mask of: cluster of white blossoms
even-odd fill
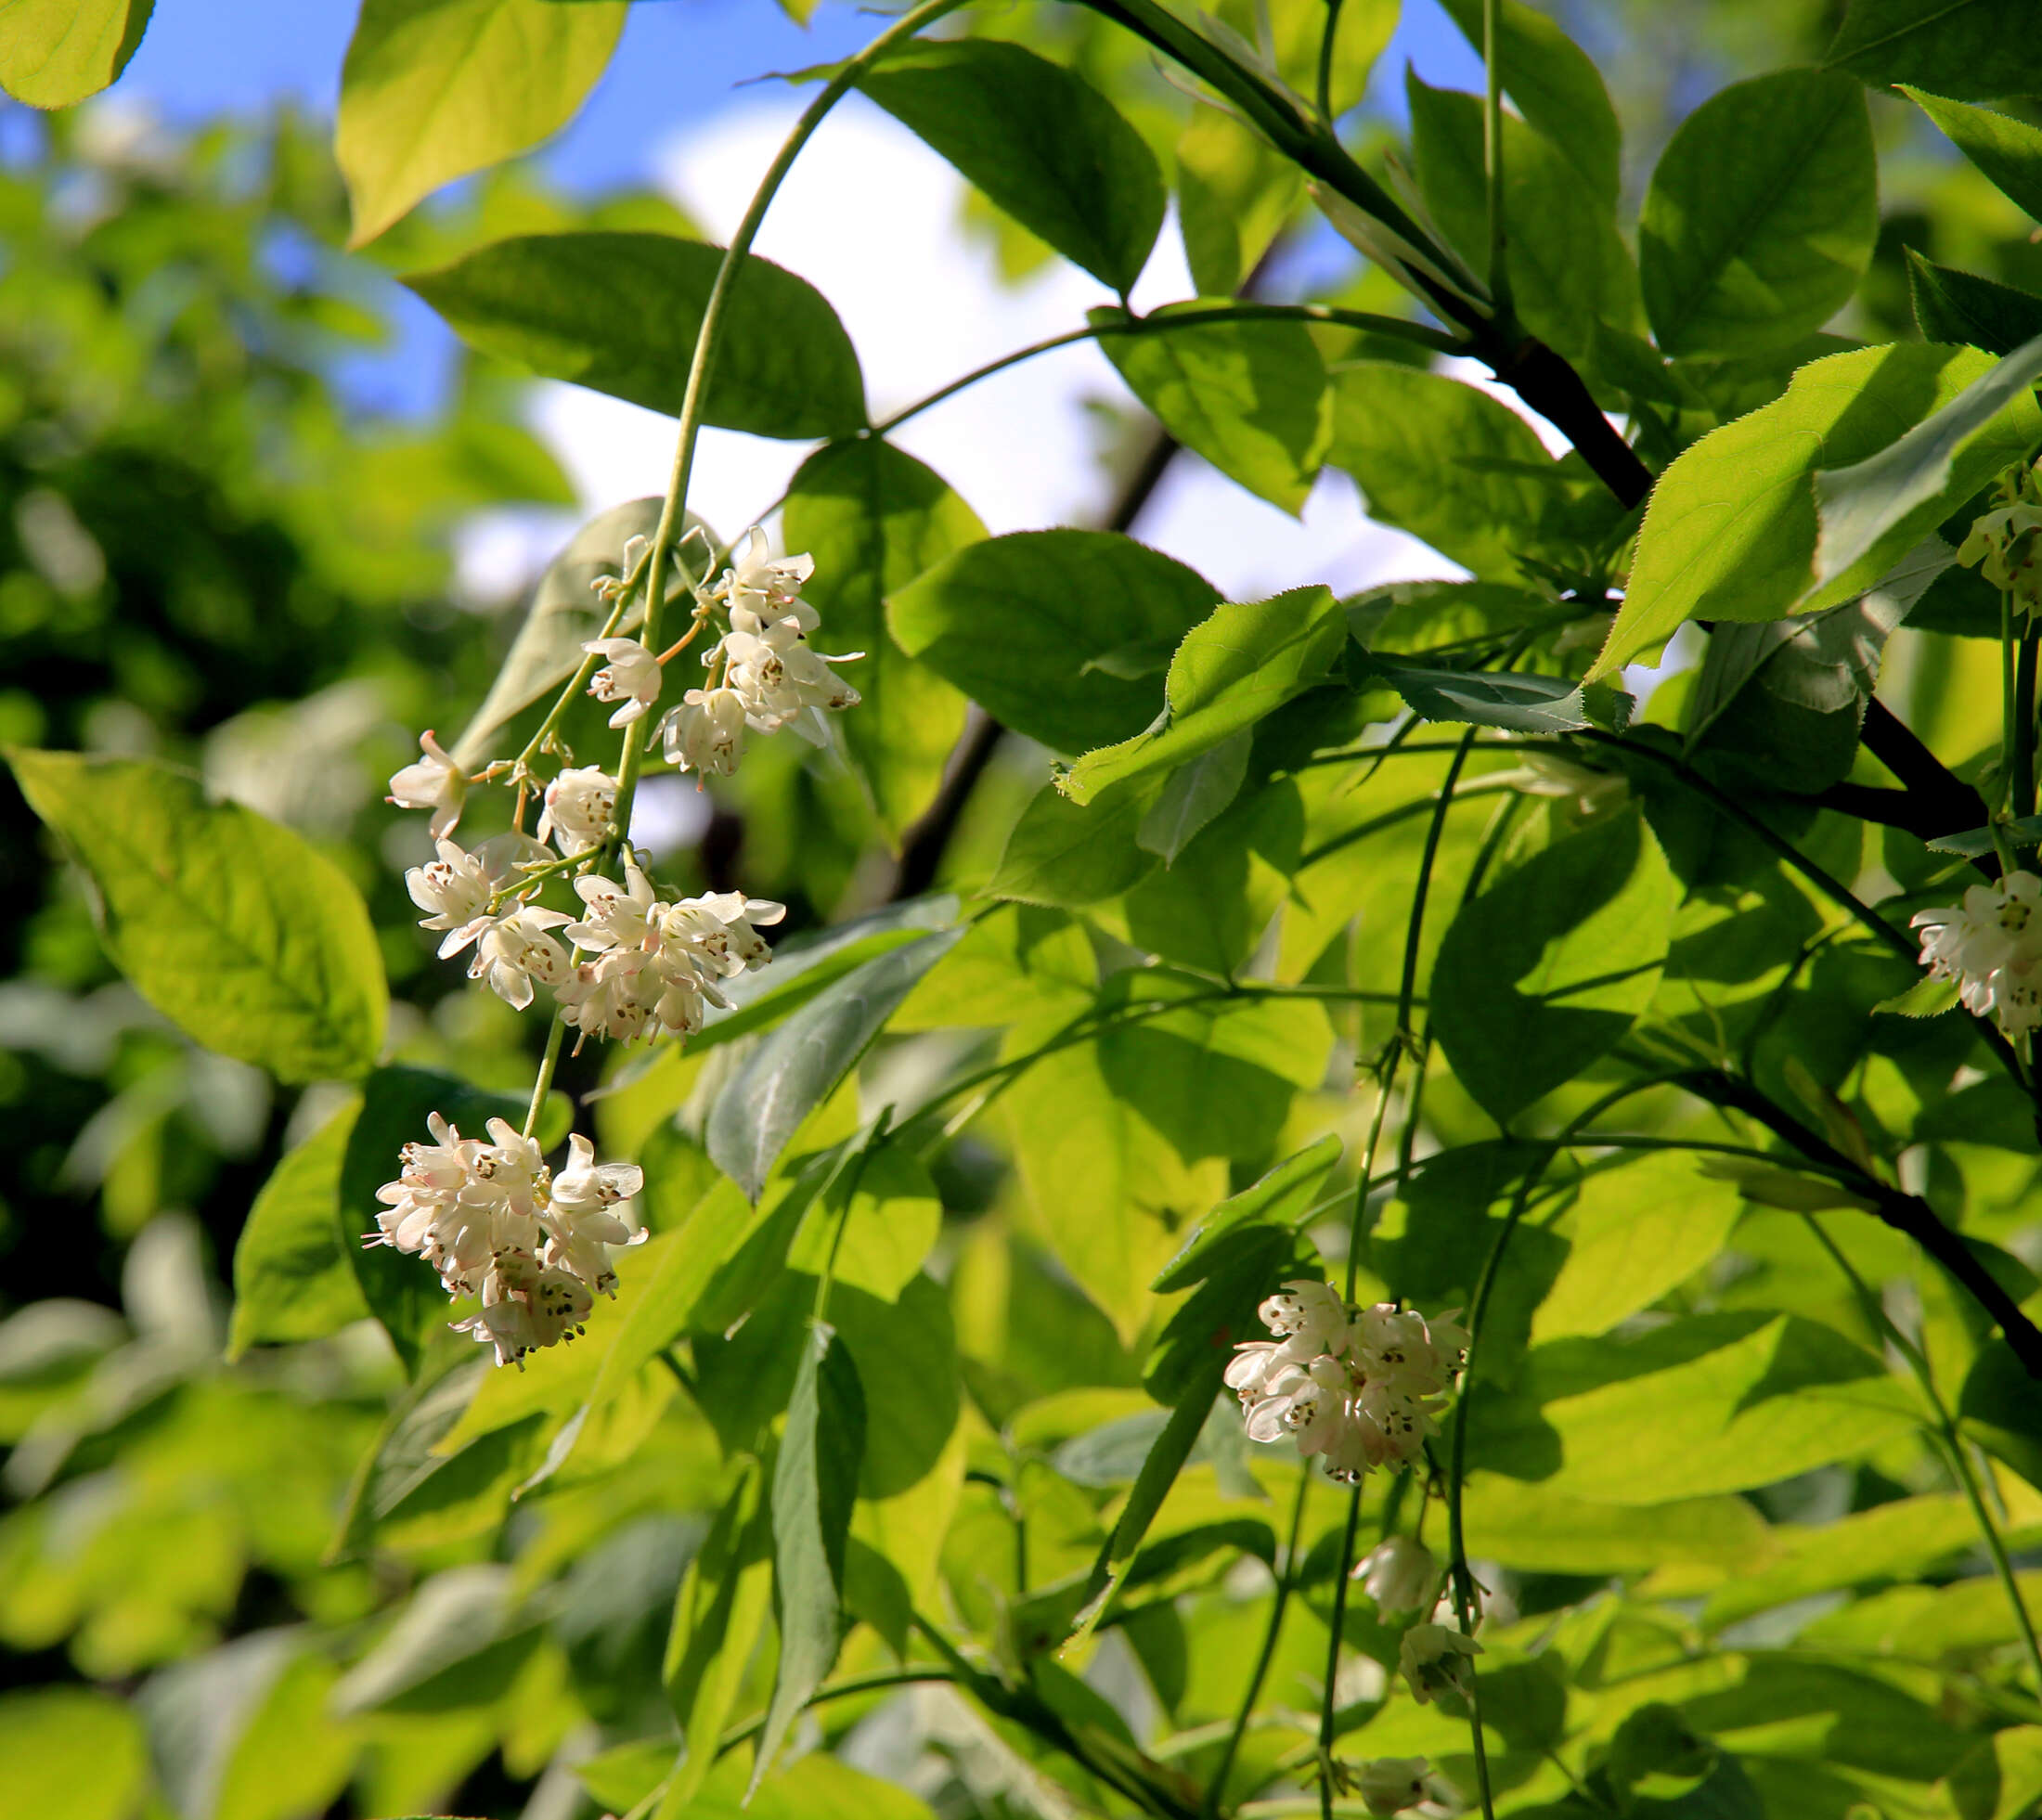
[[[1301,1455],[1320,1457],[1325,1473],[1338,1482],[1356,1484],[1372,1467],[1413,1461],[1432,1433],[1446,1392],[1466,1358],[1468,1336],[1447,1313],[1428,1321],[1391,1303],[1350,1308],[1327,1284],[1296,1280],[1260,1305],[1259,1316],[1277,1339],[1240,1343],[1224,1376],[1244,1405],[1248,1437],[1262,1441],[1294,1439]]]
[[[1957,981],[1962,1004],[1976,1016],[1992,1016],[2008,1038],[2022,1040],[2042,1024],[2042,877],[2017,870],[1994,883],[1971,885],[1958,905],[1919,910],[1910,923],[1920,932],[1921,960],[1932,977]]]
[[[642,1189],[642,1172],[636,1165],[599,1165],[587,1137],[571,1136],[569,1163],[556,1175],[547,1168],[538,1145],[498,1117],[487,1121],[492,1142],[464,1138],[435,1112],[427,1119],[433,1141],[404,1145],[399,1178],[376,1191],[385,1209],[363,1243],[419,1255],[437,1271],[449,1296],[480,1297],[480,1311],[452,1327],[494,1347],[498,1363],[521,1362],[528,1352],[579,1336],[596,1293],[614,1294],[616,1279],[611,1253],[646,1236],[632,1221],[632,1201]]]

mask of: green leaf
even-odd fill
[[[770,1501],[774,1555],[773,1592],[780,1646],[773,1693],[756,1750],[751,1787],[755,1790],[776,1757],[790,1725],[834,1662],[842,1633],[846,1548],[864,1451],[866,1409],[859,1374],[845,1341],[826,1326],[817,1323],[805,1340],[774,1470]]]
[[[1901,84],[1901,92],[1911,97],[1976,168],[2031,218],[2042,219],[2042,130],[2012,116],[1958,101]]]
[[[332,1710],[342,1715],[380,1710],[431,1713],[490,1701],[505,1692],[537,1639],[530,1620],[520,1620],[510,1568],[494,1562],[446,1568],[421,1583],[394,1623],[345,1674],[332,1695]]]
[[[154,0],[0,0],[0,88],[16,100],[45,110],[67,108],[106,88],[117,79],[137,49],[152,14]]]
[[[906,125],[1024,227],[1124,296],[1139,276],[1161,226],[1166,201],[1162,176],[1145,142],[1107,100],[1079,76],[1010,42],[974,38],[905,44],[858,79],[864,94]]]
[[[1560,678],[1531,673],[1461,671],[1409,665],[1367,655],[1367,670],[1390,683],[1415,713],[1428,720],[1456,722],[1539,734],[1557,734],[1588,727],[1581,686]]]
[[[1509,270],[1513,304],[1524,326],[1570,359],[1580,360],[1595,346],[1599,324],[1623,333],[1642,326],[1637,270],[1616,227],[1609,198],[1588,184],[1558,146],[1515,117],[1505,116],[1504,212],[1509,237]],[[1486,270],[1489,255],[1488,197],[1484,162],[1482,102],[1474,95],[1431,88],[1407,69],[1406,90],[1411,112],[1414,153],[1427,207],[1463,258],[1476,270]]]
[[[1659,478],[1641,528],[1629,587],[1608,641],[1588,679],[1599,680],[1662,641],[1689,618],[1765,621],[1786,616],[1803,599],[1813,574],[1818,531],[1812,475],[1818,470],[1847,467],[1868,459],[1959,394],[1992,366],[1990,357],[1974,349],[1905,344],[1858,350],[1816,360],[1798,369],[1782,397],[1706,435],[1681,455]]]
[[[1807,608],[1832,605],[1865,589],[1954,508],[1971,497],[2005,468],[2026,458],[2042,440],[2042,417],[2033,395],[2034,381],[2042,374],[2042,335],[2038,335],[1968,385],[1963,392],[1875,456],[1847,468],[1820,471],[1815,477],[1820,531],[1815,560],[1815,587],[1804,602]]]
[[[1675,891],[1664,860],[1638,814],[1631,810],[1610,816],[1548,847],[1461,909],[1443,939],[1432,972],[1430,1025],[1461,1083],[1503,1125],[1621,1041],[1653,996],[1668,949]]]
[[[252,1703],[220,1767],[217,1799],[209,1810],[209,1820],[290,1820],[290,1816],[326,1812],[346,1788],[362,1741],[353,1727],[333,1723],[328,1706],[340,1672],[321,1656],[307,1653],[288,1661],[258,1700]]]
[[[1249,491],[1297,515],[1316,481],[1329,433],[1325,362],[1307,327],[1301,320],[1243,320],[1166,327],[1172,317],[1212,307],[1196,302],[1169,305],[1139,319],[1117,309],[1092,309],[1087,318],[1097,329],[1136,324],[1131,332],[1104,332],[1099,346],[1170,435]]]
[[[1323,679],[1346,642],[1346,620],[1328,589],[1297,588],[1264,602],[1222,604],[1186,635],[1171,661],[1166,684],[1164,713],[1154,728],[1115,746],[1089,753],[1061,780],[1061,788],[1075,803],[1090,804],[1100,793],[1132,777],[1195,759],[1238,734],[1242,734],[1290,699]]]
[[[737,1481],[684,1575],[674,1610],[662,1679],[689,1746],[670,1781],[662,1812],[681,1812],[712,1772],[715,1744],[729,1720],[770,1607],[772,1590],[772,1510],[763,1472],[754,1461],[740,1464]]]
[[[1598,1335],[1660,1300],[1708,1264],[1727,1242],[1745,1209],[1733,1183],[1700,1175],[1691,1155],[1651,1153],[1586,1176],[1567,1219],[1570,1251],[1558,1276],[1533,1315],[1532,1334],[1534,1342],[1574,1335]]]
[[[387,999],[381,952],[361,896],[345,873],[295,833],[232,802],[210,803],[197,779],[155,762],[9,748],[6,754],[24,797],[85,871],[95,890],[101,936],[111,958],[144,998],[207,1048],[265,1067],[287,1083],[358,1076],[372,1065],[382,1042]]]
[[[1892,1013],[1919,1018],[1938,1015],[1957,1008],[1960,1001],[1958,983],[1954,979],[1924,977],[1905,991],[1874,1006],[1875,1012]]]
[[[1903,250],[1906,259],[1911,302],[1916,321],[1924,341],[1971,345],[2003,356],[2042,332],[2042,297],[1950,267],[1933,265],[1909,247]]]
[[[2002,1339],[1993,1339],[1981,1347],[1965,1378],[1957,1410],[1962,1426],[1979,1442],[2035,1485],[2042,1488],[2042,1409],[2038,1409],[2035,1382]]]
[[[1558,469],[1524,419],[1477,389],[1442,376],[1380,362],[1358,361],[1345,368],[1334,381],[1334,427],[1326,461],[1355,478],[1371,518],[1415,534],[1445,556],[1490,580],[1531,580],[1519,559],[1544,547],[1547,516],[1564,497]]]
[[[1164,1294],[1188,1288],[1204,1280],[1218,1262],[1217,1248],[1229,1235],[1249,1225],[1273,1225],[1293,1230],[1310,1209],[1313,1196],[1342,1152],[1339,1137],[1329,1133],[1270,1170],[1251,1186],[1221,1203],[1192,1233],[1150,1285],[1156,1293]]]
[[[1911,83],[1940,96],[1974,100],[2042,90],[2042,58],[2032,38],[2033,15],[2023,0],[1854,0],[1824,59],[1828,68],[1846,70],[1873,88]]]
[[[1641,213],[1638,242],[1645,304],[1661,349],[1674,355],[1751,355],[1784,346],[1822,326],[1849,299],[1868,267],[1878,230],[1876,162],[1864,92],[1845,75],[1791,69],[1733,84],[1702,104],[1676,130],[1655,171]]]
[[[1974,1746],[1935,1787],[1943,1804],[1933,1810],[1939,1820],[1947,1813],[1953,1820],[2023,1820],[2042,1803],[2042,1725],[2014,1725],[1997,1731]]]
[[[1214,107],[1195,106],[1176,148],[1179,223],[1194,288],[1200,296],[1223,297],[1236,294],[1304,196],[1304,178],[1297,168],[1229,114]]]
[[[1228,736],[1210,749],[1173,770],[1152,804],[1144,811],[1136,832],[1136,845],[1160,858],[1166,868],[1172,866],[1185,847],[1234,802],[1246,779],[1253,747],[1252,731],[1245,730]]]
[[[1221,1387],[1227,1355],[1213,1349],[1183,1393],[1148,1451],[1114,1527],[1084,1582],[1080,1607],[1071,1626],[1071,1635],[1081,1638],[1092,1632],[1124,1580],[1164,1501],[1189,1459]]]
[[[833,1092],[907,994],[961,937],[962,930],[936,932],[864,963],[812,998],[766,1035],[724,1088],[710,1113],[705,1136],[706,1148],[717,1164],[756,1202],[775,1162],[804,1119]]]
[[[566,124],[609,63],[627,14],[624,4],[547,5],[544,0],[365,0],[342,66],[335,148],[352,206],[354,248],[373,239],[441,185],[524,151]]]
[[[833,1280],[892,1303],[916,1279],[940,1232],[943,1207],[928,1168],[910,1151],[890,1143],[869,1151],[857,1169],[856,1184],[847,1209],[841,1181],[824,1203],[814,1202],[786,1257],[787,1269],[818,1275],[834,1258]]]
[[[1141,779],[1081,807],[1052,786],[1045,786],[1027,804],[1013,830],[987,893],[993,897],[1048,908],[1080,909],[1117,897],[1132,888],[1157,868],[1157,853],[1140,837],[1149,828],[1148,814],[1161,795]]]
[[[361,1104],[357,1099],[343,1106],[313,1135],[282,1158],[253,1202],[234,1254],[235,1303],[226,1352],[231,1362],[255,1343],[289,1343],[324,1336],[369,1313],[349,1260],[341,1248],[338,1213],[342,1159]]]
[[[1630,1506],[1586,1501],[1478,1468],[1469,1472],[1464,1513],[1470,1553],[1528,1571],[1607,1575],[1676,1564],[1692,1564],[1727,1573],[1743,1572],[1768,1547],[1768,1528],[1752,1504],[1738,1497],[1723,1496]]]
[[[1621,183],[1622,130],[1601,75],[1592,59],[1572,42],[1557,23],[1521,0],[1505,0],[1498,12],[1498,49],[1505,90],[1530,125],[1553,143],[1606,213],[1615,209]],[[1482,0],[1441,0],[1444,7],[1479,56],[1483,50]]]
[[[73,1684],[10,1690],[0,1697],[0,1756],[8,1765],[11,1801],[22,1815],[63,1816],[63,1820],[127,1820],[140,1812],[150,1781],[148,1748],[140,1722],[120,1699],[92,1688]]]
[[[882,825],[895,842],[930,806],[964,725],[966,702],[951,685],[897,646],[885,622],[885,601],[939,561],[986,535],[973,511],[933,471],[876,437],[831,445],[809,458],[793,479],[785,503],[783,525],[787,547],[814,554],[817,570],[804,595],[823,617],[819,647],[865,652],[865,660],[848,672],[862,698],[859,709],[838,723],[845,743],[865,779]]]
[[[472,771],[491,757],[498,735],[519,713],[564,682],[584,660],[583,644],[599,637],[610,609],[596,597],[590,585],[598,578],[621,574],[625,545],[634,536],[653,537],[661,515],[664,500],[654,496],[611,508],[583,525],[543,573],[524,618],[484,700],[450,750],[456,764]],[[669,601],[687,589],[685,561],[670,564],[665,593]],[[617,629],[627,634],[642,621],[642,603],[630,608]],[[689,547],[698,574],[704,564],[699,537]],[[682,531],[702,527],[700,519],[687,512]]]
[[[377,1189],[396,1177],[404,1143],[429,1141],[427,1116],[436,1111],[465,1136],[487,1140],[485,1122],[494,1116],[522,1127],[525,1103],[514,1096],[487,1092],[443,1073],[409,1067],[377,1069],[365,1082],[361,1108],[347,1137],[339,1179],[337,1237],[370,1312],[385,1327],[408,1376],[416,1378],[429,1337],[447,1321],[452,1308],[433,1270],[420,1259],[384,1246],[364,1246],[363,1235],[376,1233]]]
[[[1917,1401],[1878,1359],[1814,1320],[1754,1312],[1688,1316],[1623,1338],[1557,1340],[1531,1349],[1519,1393],[1478,1395],[1471,1400],[1470,1455],[1571,1496],[1617,1504],[1639,1504],[1698,1497],[1772,1483],[1830,1462],[1847,1459],[1917,1427]]]
[[[704,243],[653,233],[589,232],[518,237],[486,245],[438,270],[409,275],[404,280],[472,344],[548,377],[575,382],[668,415],[679,413],[704,312],[725,252]],[[810,284],[770,262],[747,254],[732,284],[702,418],[709,425],[778,438],[803,439],[847,435],[865,426],[864,385],[855,352],[833,307]]]
[[[1129,675],[1116,658],[1137,647],[1170,650],[1220,602],[1217,591],[1189,568],[1119,534],[1075,530],[1018,533],[972,544],[944,561],[888,600],[888,623],[902,648],[955,684],[1007,726],[1056,750],[1079,754],[1131,737],[1152,720],[1162,703],[1154,677],[1164,664]]]

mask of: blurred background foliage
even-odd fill
[[[138,1811],[218,1820],[421,1811],[541,1817],[595,1811],[554,1759],[569,1733],[632,1737],[654,1705],[672,1591],[728,1481],[713,1437],[686,1399],[654,1399],[525,1507],[509,1494],[535,1467],[527,1422],[426,1496],[394,1489],[373,1551],[331,1556],[334,1524],[399,1383],[387,1346],[371,1328],[222,1362],[234,1241],[278,1159],[323,1128],[343,1095],[276,1091],[260,1072],[196,1050],[122,983],[99,949],[82,891],[10,783],[0,791],[0,1684],[36,1693],[0,1705],[0,1766],[25,1761],[29,1736],[64,1739],[62,1786],[0,1774],[0,1814],[115,1820]],[[538,1029],[431,962],[399,875],[420,842],[380,800],[420,726],[457,726],[487,685],[517,613],[459,597],[451,550],[458,527],[485,508],[574,506],[561,466],[522,420],[520,381],[470,355],[428,417],[386,414],[352,394],[349,364],[390,337],[388,271],[440,263],[469,245],[554,224],[686,227],[672,204],[649,193],[562,197],[528,164],[472,183],[353,257],[325,123],[287,113],[170,131],[100,106],[43,118],[7,103],[0,173],[0,741],[168,758],[317,841],[369,897],[394,990],[394,1056],[519,1092]],[[1139,1382],[1139,1362],[1069,1284],[988,1221],[1000,1160],[950,1165],[940,1259],[975,1391],[989,1407]],[[781,741],[725,787],[695,850],[666,857],[673,878],[789,900],[794,929],[862,908],[884,890],[890,864],[847,775]],[[1634,199],[1672,126],[1730,74],[1813,58],[1842,11],[1833,1],[1584,0],[1555,8],[1607,71],[1627,129],[1626,182]],[[1887,226],[1852,329],[1874,341],[1912,334],[1901,249],[2042,290],[2042,253],[2013,208],[1901,105],[1876,98]],[[993,29],[1089,69],[1167,151],[1183,107],[1128,41],[1079,10],[1033,6],[999,14]],[[1992,730],[1961,725],[1962,660],[1901,636],[1887,691],[1954,758]],[[947,876],[983,873],[1040,766],[1010,753],[943,858]],[[1090,1560],[1090,1505],[1044,1476],[1034,1508],[1038,1574]],[[1285,252],[1273,289],[1351,299],[1357,280],[1319,238]],[[1041,250],[978,206],[965,229],[998,236],[1009,272],[1027,272]],[[1669,1646],[1642,1619],[1593,1646],[1642,1660]],[[1883,1495],[1847,1478],[1803,1488],[1834,1515]],[[647,1208],[656,1228],[691,1188],[678,1154]],[[400,1649],[381,1628],[409,1587],[433,1577]],[[2035,1168],[1995,1151],[1994,1198],[2013,1204]],[[1528,1612],[1582,1590],[1554,1575],[1517,1589]],[[127,1710],[99,1689],[135,1696],[158,1744],[153,1774]],[[1774,1281],[1811,1267],[1790,1245],[1751,1267]],[[1363,139],[1393,132],[1376,105],[1355,120]],[[972,1542],[976,1484],[950,1546]],[[1144,447],[1139,434],[1108,451],[1123,469]]]

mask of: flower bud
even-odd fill
[[[1372,1815],[1388,1816],[1416,1805],[1428,1797],[1427,1780],[1430,1767],[1428,1758],[1381,1758],[1366,1763],[1358,1777],[1358,1792]]]
[[[1439,1693],[1452,1690],[1464,1697],[1471,1691],[1474,1676],[1471,1657],[1482,1652],[1482,1646],[1456,1630],[1441,1624],[1416,1624],[1403,1633],[1400,1652],[1400,1664],[1414,1697],[1423,1705]]]

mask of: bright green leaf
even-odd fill
[[[2010,115],[1972,106],[1902,84],[1901,88],[1989,180],[2033,219],[2042,219],[2042,129]]]
[[[24,796],[81,864],[96,889],[101,935],[111,958],[143,996],[207,1048],[267,1068],[288,1083],[360,1075],[371,1065],[381,1045],[387,1000],[381,957],[361,896],[344,873],[297,834],[236,804],[209,802],[196,778],[153,762],[12,749],[7,755]]]
[[[87,1686],[58,1685],[11,1690],[0,1697],[0,1757],[8,1766],[10,1805],[22,1815],[62,1816],[62,1820],[128,1820],[139,1811],[149,1781],[149,1753],[141,1724],[123,1701]]]
[[[342,1160],[359,1108],[358,1099],[342,1107],[312,1136],[282,1158],[252,1203],[234,1256],[235,1306],[226,1352],[231,1362],[257,1343],[287,1343],[322,1337],[369,1313],[349,1260],[341,1248],[338,1214]]]
[[[1166,200],[1162,177],[1148,146],[1107,100],[1079,76],[1015,44],[985,38],[906,44],[858,78],[862,92],[906,125],[1030,232],[1124,295],[1139,276],[1161,226]]]
[[[1334,381],[1335,419],[1327,462],[1354,476],[1371,518],[1412,533],[1454,561],[1487,578],[1510,582],[1529,578],[1519,559],[1544,547],[1547,517],[1563,497],[1558,471],[1530,425],[1515,412],[1474,388],[1440,375],[1380,362],[1358,361],[1344,369]]]
[[[1131,737],[1153,719],[1161,703],[1160,674],[1177,642],[1220,601],[1216,590],[1186,566],[1118,534],[1074,530],[1018,533],[973,544],[948,558],[890,600],[887,618],[899,645],[976,699],[1002,723],[1057,750],[1079,754]],[[1137,651],[1155,652],[1159,661],[1131,665],[1126,658]]]
[[[1570,1249],[1558,1276],[1532,1318],[1533,1343],[1567,1336],[1600,1334],[1656,1302],[1707,1265],[1723,1248],[1745,1209],[1732,1183],[1700,1175],[1693,1158],[1674,1152],[1628,1158],[1625,1166],[1591,1173],[1583,1181],[1568,1220]]]
[[[725,1086],[710,1113],[704,1140],[710,1155],[753,1201],[756,1200],[776,1160],[805,1118],[833,1092],[907,994],[960,938],[961,931],[937,932],[872,960],[826,987],[768,1033]]]
[[[2023,1820],[2042,1805],[2042,1725],[2014,1725],[1997,1731],[1972,1748],[1939,1782],[1934,1792],[1946,1804],[1932,1810],[1939,1820]]]
[[[1157,854],[1139,840],[1159,794],[1144,781],[1137,781],[1082,807],[1048,785],[1029,801],[1012,832],[988,891],[989,896],[1048,908],[1080,909],[1120,896],[1156,870]]]
[[[865,659],[846,672],[862,697],[859,710],[838,722],[847,748],[865,777],[883,826],[895,841],[929,807],[965,722],[966,701],[950,683],[899,650],[885,624],[884,602],[939,561],[986,535],[973,511],[933,471],[876,437],[831,445],[808,459],[790,484],[782,521],[787,547],[814,554],[817,569],[804,594],[823,618],[819,648],[863,651]]]
[[[1430,1025],[1461,1083],[1493,1117],[1506,1124],[1544,1094],[1570,1078],[1619,1042],[1652,998],[1668,951],[1675,888],[1663,858],[1638,814],[1628,811],[1610,816],[1545,849],[1461,909],[1442,942],[1432,973]]]
[[[1101,333],[1098,344],[1137,396],[1176,440],[1247,489],[1294,514],[1300,512],[1325,457],[1328,428],[1324,359],[1303,321],[1251,319]],[[1139,319],[1113,308],[1091,311],[1088,319],[1098,329],[1134,322],[1165,326],[1175,316],[1211,307],[1196,302],[1170,305]]]
[[[1221,1204],[1192,1233],[1150,1286],[1158,1294],[1175,1292],[1201,1282],[1213,1262],[1214,1248],[1228,1235],[1247,1225],[1279,1225],[1287,1230],[1296,1227],[1310,1209],[1315,1193],[1342,1152],[1338,1137],[1328,1134],[1268,1171],[1255,1183]]]
[[[435,271],[408,275],[404,280],[472,344],[550,378],[568,381],[672,416],[680,411],[703,314],[725,253],[719,248],[660,234],[592,232],[526,236],[487,245]],[[802,439],[849,434],[865,425],[863,382],[855,352],[834,309],[812,285],[769,261],[747,254],[732,284],[702,420],[707,424],[766,436]]]
[[[1223,297],[1237,293],[1305,194],[1303,174],[1229,114],[1214,107],[1195,107],[1176,148],[1180,226],[1194,287],[1200,296]]]
[[[1157,768],[1185,764],[1252,726],[1325,676],[1346,641],[1346,619],[1325,587],[1296,589],[1263,602],[1222,605],[1188,633],[1170,664],[1163,715],[1155,727],[1120,744],[1085,755],[1060,781],[1064,791],[1075,803],[1090,804],[1100,792]]]
[[[1532,673],[1461,671],[1409,665],[1369,656],[1368,668],[1394,687],[1413,711],[1427,720],[1462,723],[1544,735],[1577,730],[1589,725],[1581,687],[1560,678]]]
[[[1172,866],[1186,846],[1234,802],[1246,780],[1253,745],[1252,731],[1245,730],[1224,737],[1218,744],[1173,770],[1153,803],[1145,809],[1136,833],[1136,845],[1160,858],[1166,867]]]
[[[106,88],[117,79],[137,49],[152,14],[154,0],[0,0],[0,89],[17,100],[43,110],[65,109]]]
[[[1712,432],[1685,451],[1659,478],[1646,514],[1626,597],[1590,679],[1600,679],[1662,641],[1689,618],[1765,621],[1786,616],[1805,595],[1814,570],[1818,527],[1812,477],[1817,470],[1847,467],[1868,459],[1959,394],[1993,365],[1979,350],[1903,343],[1860,350],[1817,360],[1797,370],[1783,397]]]
[[[1674,355],[1751,355],[1785,346],[1820,327],[1849,299],[1868,267],[1878,229],[1876,161],[1862,88],[1842,74],[1791,69],[1733,84],[1702,104],[1676,130],[1655,171],[1639,223],[1640,266],[1646,307],[1661,351]]]
[[[2042,335],[2038,335],[1968,385],[1963,392],[1883,450],[1852,467],[1817,471],[1816,479],[1819,530],[1810,608],[1831,605],[1862,591],[1949,512],[2005,468],[2026,458],[2042,440],[2042,416],[2033,397],[2034,381],[2042,374]]]
[[[544,0],[365,0],[342,67],[335,146],[353,207],[353,247],[373,239],[441,185],[524,151],[566,124],[609,63],[628,7],[599,0],[551,6]]]

